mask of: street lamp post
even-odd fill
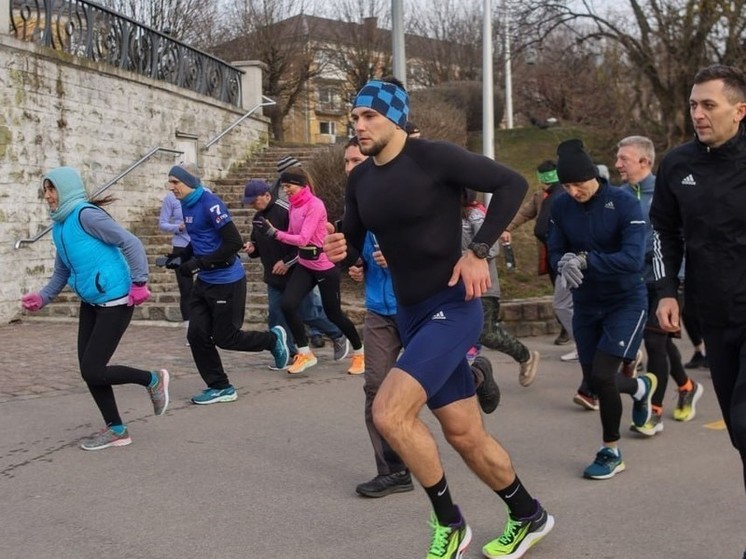
[[[494,159],[494,99],[493,66],[492,23],[492,19],[491,0],[484,0],[483,29],[482,67],[483,81],[483,155]]]
[[[513,129],[513,110],[512,87],[511,55],[510,32],[510,9],[508,4],[508,0],[503,0],[503,7],[505,26],[504,32],[505,34],[504,42],[505,48],[505,99],[506,125],[508,129]]]
[[[406,88],[407,84],[406,77],[406,63],[404,34],[403,9],[402,0],[392,0],[392,45],[393,73],[395,77],[399,79]]]
[[[491,0],[484,0],[483,12],[483,46],[482,51],[483,97],[483,139],[482,154],[494,160],[494,95],[493,70],[492,14]],[[485,206],[489,206],[491,199],[491,194],[487,193],[484,197]]]

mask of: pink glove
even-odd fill
[[[147,285],[143,285],[139,286],[132,283],[129,294],[128,301],[128,306],[136,306],[141,304],[147,300],[150,296],[150,292]]]
[[[22,296],[21,300],[22,306],[25,310],[32,311],[37,311],[41,309],[44,305],[42,297],[39,293],[31,293]]]

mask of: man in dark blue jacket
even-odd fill
[[[631,394],[634,400],[633,423],[641,427],[650,420],[650,401],[657,382],[654,375],[646,374],[639,378],[616,377],[623,359],[635,356],[641,341],[647,306],[647,293],[642,275],[644,260],[645,223],[638,200],[626,190],[613,187],[597,176],[597,169],[580,140],[572,139],[561,143],[558,148],[557,175],[567,192],[557,197],[552,206],[549,245],[550,264],[558,271],[558,281],[566,283],[572,291],[574,309],[573,330],[584,380],[581,389],[598,396],[603,434],[602,445],[593,463],[584,470],[584,476],[591,479],[607,479],[626,469],[618,445],[622,405],[620,393]]]

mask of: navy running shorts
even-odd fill
[[[573,318],[573,331],[580,363],[592,364],[596,349],[623,359],[633,359],[638,351],[646,322],[648,301],[646,291],[642,289],[621,299],[600,301],[595,303],[585,302],[574,305]]]
[[[397,361],[396,366],[412,376],[421,384],[427,395],[427,404],[430,409],[437,409],[453,402],[473,396],[475,392],[474,380],[466,356],[467,351],[478,341],[482,329],[483,313],[480,298],[465,301],[465,287],[461,281],[456,286],[447,288],[422,302],[411,306],[398,305],[397,322],[404,350]]]

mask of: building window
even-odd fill
[[[324,112],[336,112],[343,109],[339,92],[339,89],[337,85],[326,84],[322,85],[319,85],[317,89],[317,110]]]
[[[336,122],[328,121],[319,121],[320,130],[320,134],[325,135],[336,135]]]

